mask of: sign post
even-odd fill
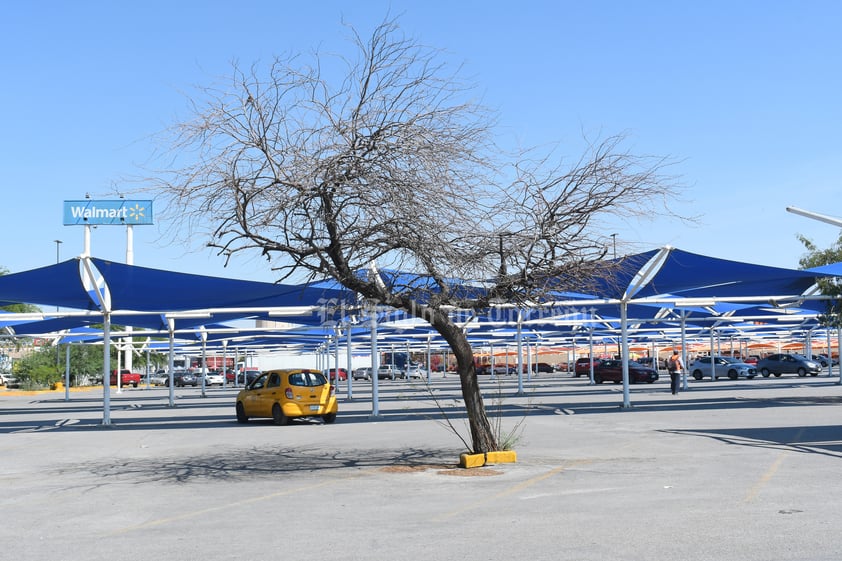
[[[133,265],[133,225],[153,225],[153,208],[151,200],[131,200],[127,199],[105,200],[86,199],[80,200],[72,200],[64,201],[63,215],[64,225],[85,225],[83,256],[90,256],[90,227],[102,225],[122,225],[127,227],[126,265]],[[131,339],[131,328],[127,326],[128,344],[125,357],[125,368],[132,371],[133,347]],[[119,366],[117,376],[118,394],[121,390]],[[110,373],[106,372],[104,379],[104,384],[108,384],[107,378]]]

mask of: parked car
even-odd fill
[[[237,384],[245,386],[249,385],[252,381],[259,377],[262,373],[260,370],[252,368],[246,368],[246,369],[237,373]]]
[[[517,370],[515,366],[506,364],[495,364],[493,370],[494,375],[512,375],[517,373]],[[483,364],[476,367],[476,371],[477,375],[488,375],[492,374],[492,368],[490,364]]]
[[[151,385],[159,385],[167,386],[169,378],[166,370],[160,369],[150,376],[149,381]]]
[[[760,358],[758,355],[749,355],[749,356],[745,358],[743,362],[757,366],[756,365]]]
[[[176,387],[180,387],[191,386],[196,387],[198,384],[198,380],[196,376],[192,372],[185,370],[180,370],[178,371],[174,371],[173,376],[173,385]]]
[[[377,373],[379,379],[389,379],[394,380],[400,376],[400,372],[396,366],[390,364],[388,365],[379,365]]]
[[[541,362],[532,364],[532,371],[535,373],[553,373],[555,370],[553,366],[547,363]]]
[[[131,386],[136,388],[141,381],[141,375],[138,373],[134,373],[127,369],[120,369],[120,386],[123,387]],[[117,385],[117,370],[112,370],[110,377],[110,383],[113,387]]]
[[[208,371],[204,376],[205,379],[204,382],[206,386],[210,386],[217,385],[222,386],[224,382],[224,378],[221,372],[215,371]],[[200,372],[197,376],[197,380],[200,385],[201,383],[201,379],[203,375]]]
[[[837,359],[830,359],[825,355],[821,355],[812,355],[812,360],[819,363],[823,368],[827,368],[831,363],[833,367],[839,364]]]
[[[16,388],[20,387],[19,381],[13,374],[9,373],[0,373],[0,384],[8,388]]]
[[[822,370],[822,366],[818,363],[798,354],[782,353],[776,353],[759,360],[756,367],[763,377],[769,377],[772,373],[775,377],[779,377],[785,373],[792,373],[796,374],[800,377],[805,377],[808,373],[812,376],[817,376]]]
[[[612,381],[616,383],[622,383],[622,375],[623,361],[611,359],[612,360],[600,360],[594,367],[594,382],[599,384],[605,381]],[[659,376],[656,370],[642,365],[634,361],[628,361],[629,383],[652,383],[658,380]]]
[[[577,378],[582,375],[586,376],[590,376],[590,365],[592,361],[590,357],[583,357],[577,359],[575,363],[574,370],[574,374]],[[593,359],[594,371],[596,371],[596,367],[602,362],[600,359]]]
[[[331,368],[322,372],[330,379],[331,383],[336,383],[336,368]],[[347,380],[347,370],[344,368],[338,368],[339,376],[339,380],[342,381]]]
[[[414,378],[419,379],[425,378],[427,373],[425,369],[421,368],[420,364],[410,364],[405,366],[401,374],[402,378],[410,379]]]
[[[839,362],[838,358],[834,358],[830,357],[830,359],[827,355],[821,354],[823,355],[819,355],[819,356],[824,358],[826,361],[829,360],[831,361],[831,365],[834,366],[838,366]]]
[[[330,384],[323,373],[313,370],[297,369],[267,371],[259,376],[237,394],[235,405],[236,415],[238,423],[245,423],[252,417],[271,417],[276,425],[287,425],[290,419],[304,417],[319,417],[326,423],[334,423],[338,412],[338,406],[335,394],[335,386]]]
[[[641,357],[637,359],[636,358],[636,362],[644,366],[651,367],[656,367],[652,365],[655,363],[654,357]],[[667,360],[659,358],[657,361],[657,369],[662,370],[667,370]]]
[[[352,376],[354,380],[362,379],[365,380],[370,380],[372,376],[372,371],[371,367],[363,367],[352,370]]]
[[[236,377],[236,373],[233,369],[229,368],[224,369],[224,374],[226,381],[226,383],[233,385],[235,381]]]
[[[713,361],[717,379],[726,377],[732,380],[736,380],[739,378],[753,379],[756,375],[758,370],[753,365],[742,362],[738,359],[729,357],[719,356],[714,356]],[[711,360],[710,356],[698,357],[694,362],[689,365],[688,372],[697,380],[701,380],[705,377],[712,378]]]

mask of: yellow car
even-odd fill
[[[284,369],[264,372],[236,395],[236,416],[238,422],[245,423],[252,417],[272,418],[276,425],[286,425],[292,417],[321,417],[325,423],[331,423],[335,421],[338,409],[335,393],[335,387],[329,384],[325,376],[319,371],[303,369]]]

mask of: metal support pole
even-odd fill
[[[520,396],[525,395],[523,384],[523,371],[522,338],[522,310],[518,308],[517,321],[517,338],[516,342],[517,350],[517,362],[516,360],[517,369],[518,389],[516,395]]]
[[[168,364],[168,379],[169,399],[168,403],[169,407],[175,407],[174,398],[174,319],[168,317],[167,319],[169,335]]]
[[[347,395],[348,400],[353,400],[353,390],[352,386],[353,380],[352,347],[352,325],[348,324],[346,327],[346,365],[347,375],[346,379]]]
[[[66,344],[66,353],[65,376],[65,401],[69,401],[70,374],[70,344]]]
[[[627,303],[623,300],[620,304],[621,334],[621,358],[622,370],[623,392],[623,398],[622,409],[631,408],[630,397],[628,359],[628,340]]]
[[[103,370],[104,374],[103,381],[103,416],[102,425],[111,425],[110,410],[110,354],[111,340],[110,335],[111,321],[109,312],[103,312],[103,339],[104,345]]]
[[[375,305],[371,306],[370,330],[371,344],[372,382],[372,410],[371,417],[380,417],[379,406],[379,354],[377,342],[378,335],[377,328],[377,309]]]

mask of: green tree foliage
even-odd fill
[[[806,269],[834,263],[842,262],[842,231],[836,242],[826,249],[820,249],[810,240],[800,234],[798,238],[808,252],[799,260],[799,264],[802,269]],[[823,325],[834,327],[842,327],[842,304],[840,299],[827,300],[827,308],[825,313],[819,316],[818,320]],[[830,279],[820,279],[818,283],[822,294],[842,297],[842,282],[835,278]]]
[[[15,373],[19,379],[22,387],[28,389],[36,389],[48,386],[62,379],[62,375],[57,364],[56,355],[56,349],[53,347],[42,347],[37,350],[29,354],[16,362],[14,366]]]
[[[64,379],[66,366],[66,353],[67,345],[57,346],[42,347],[15,362],[15,372],[24,387],[34,388],[45,387]],[[71,385],[78,385],[83,379],[96,380],[102,378],[103,360],[102,347],[98,345],[83,345],[75,344],[70,346],[70,365]]]

